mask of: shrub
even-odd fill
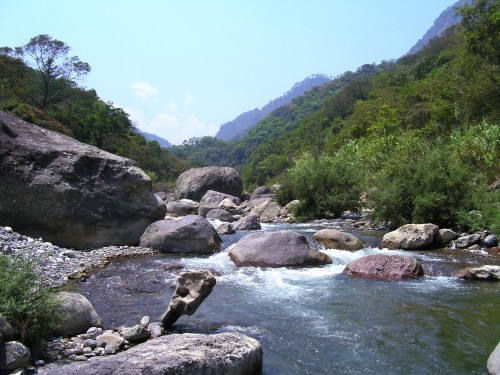
[[[59,317],[58,308],[61,304],[55,297],[56,290],[45,286],[37,270],[36,264],[33,259],[17,257],[0,254],[0,313],[12,326],[15,330],[19,340],[25,344],[35,354],[40,351],[54,328]]]

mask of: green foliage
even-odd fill
[[[0,313],[13,327],[19,336],[20,341],[29,347],[32,352],[36,353],[41,349],[56,325],[60,313],[58,309],[60,304],[55,295],[56,291],[45,286],[37,271],[36,260],[9,256],[1,254],[0,259]]]
[[[296,209],[296,214],[303,219],[309,219],[321,217],[337,217],[347,210],[356,212],[360,209],[361,181],[360,170],[356,164],[356,145],[352,143],[347,145],[333,157],[324,155],[316,157],[309,153],[305,153],[284,175],[281,180],[283,186],[278,195],[278,200],[281,204],[285,204],[294,199],[301,200]]]

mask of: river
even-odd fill
[[[166,254],[122,259],[94,272],[87,282],[79,284],[78,291],[87,296],[108,327],[137,324],[142,316],[147,315],[156,320],[163,313],[173,293],[178,270],[165,271],[164,265],[178,264],[188,268],[210,268],[221,272],[214,290],[194,315],[181,317],[175,326],[175,331],[211,333],[236,331],[258,339],[262,344],[264,353],[263,374],[487,374],[486,361],[500,339],[500,283],[462,281],[449,277],[451,272],[468,265],[499,264],[498,258],[494,260],[480,252],[473,254],[451,250],[426,252],[390,251],[377,248],[382,234],[377,232],[351,232],[367,243],[367,248],[355,252],[327,249],[322,250],[332,258],[333,264],[324,267],[289,269],[236,268],[227,255],[228,248],[248,232],[242,231],[236,234],[223,236],[224,246],[222,252],[209,256],[178,256]],[[417,280],[385,281],[349,277],[341,273],[346,264],[363,255],[385,253],[414,256],[422,262],[426,276]],[[294,230],[311,238],[312,234],[326,226],[270,224],[263,226],[263,230]]]

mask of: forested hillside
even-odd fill
[[[349,72],[275,110],[238,142],[228,143],[210,139],[194,140],[172,152],[193,161],[232,165],[243,169],[245,182],[248,187],[279,182],[282,186],[279,199],[284,205],[294,198],[302,201],[296,212],[301,218],[334,217],[346,210],[360,210],[360,195],[367,198],[376,218],[388,221],[393,227],[408,222],[432,222],[440,225],[468,229],[490,227],[500,230],[500,191],[487,188],[500,178],[500,54],[500,2],[496,0],[478,0],[475,6],[462,10],[462,22],[431,42],[426,48],[416,54],[405,56],[396,61],[364,66],[354,73]]]
[[[186,162],[175,158],[156,141],[147,141],[143,135],[138,133],[128,116],[122,109],[116,107],[110,102],[101,101],[95,90],[87,90],[77,84],[92,68],[76,56],[70,56],[70,47],[63,42],[46,35],[40,35],[33,38],[24,46],[14,48],[8,47],[0,48],[0,109],[13,114],[31,123],[66,134],[82,142],[93,145],[110,152],[135,160],[142,169],[155,181],[174,181],[180,173],[189,167]]]
[[[289,103],[293,99],[302,95],[306,92],[317,86],[321,86],[331,80],[328,76],[321,74],[316,74],[308,77],[302,81],[297,83],[288,91],[280,97],[273,100],[268,103],[260,109],[256,108],[250,111],[244,112],[235,119],[222,125],[216,135],[215,138],[228,141],[240,139],[246,135],[250,129],[254,127],[259,121],[267,116],[276,109]]]

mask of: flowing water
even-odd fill
[[[365,249],[354,252],[326,249],[322,250],[332,258],[334,264],[322,267],[291,269],[236,268],[227,256],[228,248],[247,232],[224,236],[224,250],[211,256],[176,256],[168,254],[122,259],[93,274],[86,283],[79,284],[80,292],[88,296],[107,327],[137,324],[144,314],[156,319],[164,312],[174,291],[178,270],[165,271],[164,265],[178,264],[188,268],[212,268],[222,273],[214,290],[194,315],[181,317],[174,328],[178,331],[212,333],[236,331],[258,339],[262,343],[264,354],[263,374],[486,374],[486,360],[500,340],[500,283],[460,281],[449,277],[451,272],[468,265],[499,264],[498,260],[486,257],[480,252],[473,256],[456,251],[410,252],[381,250],[376,247],[381,240],[381,233],[354,233],[368,245]],[[428,276],[416,280],[386,281],[350,277],[342,274],[345,264],[362,256],[377,253],[412,255],[422,262]],[[309,237],[321,227],[302,225],[265,225],[263,230],[294,230]]]

